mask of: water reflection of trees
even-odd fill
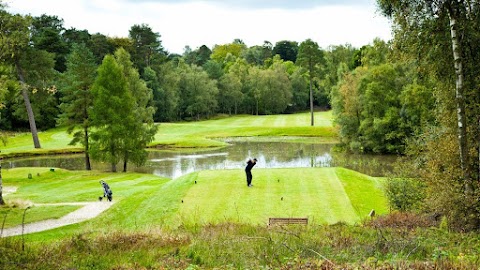
[[[315,167],[324,167],[341,166],[374,176],[381,176],[391,169],[391,165],[397,157],[391,156],[353,155],[333,152],[331,144],[311,144],[280,142],[234,142],[229,147],[207,151],[176,152],[172,151],[150,151],[147,163],[141,167],[130,166],[131,171],[154,174],[171,178],[175,178],[194,171],[232,169],[243,169],[247,158],[255,157],[259,160],[256,168]],[[20,167],[54,167],[72,170],[84,170],[84,155],[77,155],[45,156],[21,159],[6,160],[5,168]],[[106,171],[110,170],[110,164],[92,162],[92,169]]]

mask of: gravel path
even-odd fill
[[[31,223],[25,224],[23,228],[21,225],[9,228],[5,228],[2,233],[0,231],[0,237],[6,237],[18,235],[21,235],[23,230],[23,233],[26,234],[48,230],[84,221],[93,218],[97,216],[112,206],[114,202],[102,201],[96,202],[81,202],[46,204],[34,204],[38,206],[53,205],[79,205],[83,207],[62,217],[58,219],[52,219]]]
[[[16,192],[17,188],[18,187],[3,187],[2,194],[2,196],[5,196],[11,193],[12,193]]]

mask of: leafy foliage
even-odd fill
[[[420,180],[412,178],[390,178],[386,183],[385,187],[386,195],[389,201],[390,205],[393,209],[398,210],[405,212],[411,211],[420,210],[426,196],[426,187],[425,183]]]

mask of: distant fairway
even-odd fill
[[[330,110],[325,112],[317,112],[314,114],[315,120],[315,126],[310,126],[310,113],[305,113],[274,115],[263,115],[259,116],[245,115],[234,116],[217,119],[194,122],[168,123],[161,123],[153,144],[167,145],[177,147],[206,147],[223,146],[223,143],[214,139],[229,137],[250,137],[281,136],[308,137],[311,144],[311,137],[319,138],[318,142],[328,143],[337,142],[337,134],[332,122],[332,114]]]
[[[299,142],[318,143],[334,143],[338,141],[336,130],[333,126],[331,110],[323,112],[315,112],[315,126],[310,126],[310,113],[304,113],[273,115],[263,115],[259,116],[251,115],[223,116],[216,119],[189,122],[159,123],[158,131],[151,145],[163,148],[205,148],[226,146],[226,143],[217,139],[229,137],[282,137]],[[0,156],[6,157],[11,156],[67,153],[84,151],[80,145],[73,146],[69,144],[72,138],[62,127],[39,132],[39,137],[42,148],[34,150],[31,133],[18,133],[9,137],[6,145],[1,147]]]

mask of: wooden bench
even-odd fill
[[[308,225],[308,218],[269,218],[269,226],[278,225]]]

